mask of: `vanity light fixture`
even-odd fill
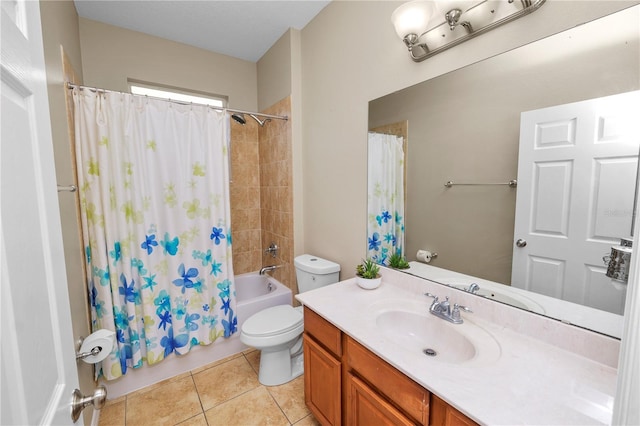
[[[398,35],[408,48],[410,56],[415,62],[420,62],[434,55],[508,22],[515,20],[536,10],[543,4],[545,0],[435,0],[431,1],[415,0],[403,4],[394,11],[391,17],[392,22]]]

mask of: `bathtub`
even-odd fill
[[[290,289],[272,277],[255,273],[248,273],[235,276],[235,286],[237,302],[238,330],[243,322],[252,315],[271,306],[286,304],[292,305],[292,293]]]
[[[206,346],[199,346],[192,348],[190,352],[183,356],[171,355],[160,363],[153,366],[146,365],[138,369],[129,369],[126,375],[114,381],[101,381],[107,389],[109,399],[113,399],[150,385],[200,367],[248,349],[240,340],[240,331],[243,323],[252,315],[268,307],[284,304],[292,305],[293,297],[291,290],[279,281],[267,275],[261,275],[257,272],[236,275],[234,280],[236,292],[237,304],[236,312],[238,320],[237,332],[233,336]]]

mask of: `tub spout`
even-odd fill
[[[271,266],[266,266],[261,268],[259,272],[259,275],[263,275],[267,272],[270,272],[280,267],[282,265],[269,265]]]

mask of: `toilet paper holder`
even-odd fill
[[[96,356],[101,352],[103,348],[100,346],[94,346],[90,351],[86,352],[77,352],[76,355],[76,360],[79,360],[84,359],[90,356]],[[80,347],[84,339],[81,337],[78,342]]]
[[[114,347],[115,343],[115,332],[105,329],[101,329],[92,333],[85,338],[81,337],[77,340],[76,361],[81,360],[86,363],[95,364],[105,359],[110,354]]]
[[[421,262],[428,263],[430,263],[432,259],[436,258],[438,255],[438,253],[420,249],[420,250],[417,251],[416,255],[416,259]]]

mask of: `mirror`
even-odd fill
[[[503,185],[444,186],[446,182],[463,183],[505,183],[517,178],[521,119],[521,113],[529,111],[635,91],[640,88],[639,5],[616,13],[374,100],[369,103],[369,130],[393,123],[407,123],[406,198],[404,224],[404,254],[412,265],[406,272],[445,284],[467,289],[475,282],[481,288],[477,294],[616,337],[621,334],[625,285],[606,280],[612,293],[594,297],[589,283],[580,282],[580,295],[538,294],[510,285],[515,241],[516,193],[522,189]],[[634,200],[625,194],[622,204],[608,214],[621,216],[630,223]],[[415,262],[418,249],[438,253],[429,264]],[[635,181],[628,177],[621,186],[635,190]],[[628,160],[627,171],[637,165],[637,144],[634,158]],[[594,275],[603,275],[605,264],[594,265]],[[616,245],[620,240],[608,238],[607,246]],[[617,238],[629,237],[630,232]]]

